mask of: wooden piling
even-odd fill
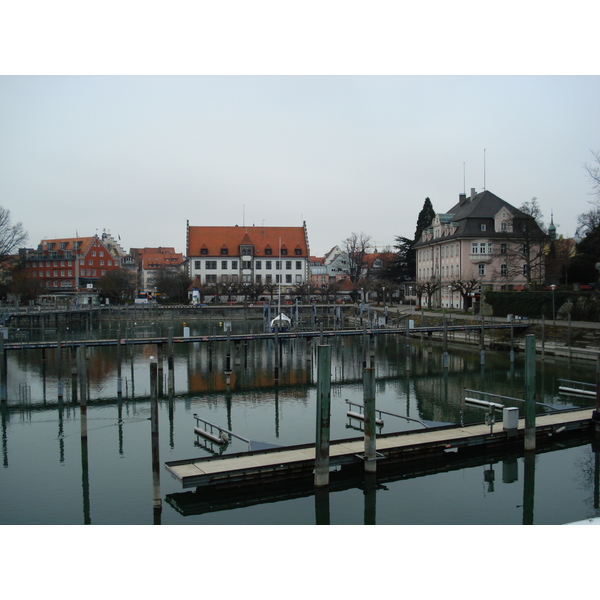
[[[536,364],[536,341],[534,335],[529,334],[525,336],[525,422],[524,445],[524,450],[535,450],[536,443],[535,436],[535,386]]]
[[[376,470],[376,434],[375,411],[375,370],[372,364],[364,370],[363,377],[364,417],[364,456],[365,472],[373,474]]]
[[[330,434],[330,413],[331,391],[331,346],[323,345],[319,345],[317,349],[318,358],[317,373],[317,403],[316,426],[315,471],[315,476],[314,483],[315,487],[327,486],[329,483],[329,456]]]
[[[168,330],[168,394],[171,395],[174,393],[174,369],[173,346],[173,326],[170,326]]]
[[[85,354],[85,350],[84,346],[77,346],[77,376],[79,383],[80,409],[81,423],[81,438],[87,438],[87,374]]]
[[[0,331],[0,402],[7,402],[7,354],[4,341],[4,336]]]
[[[158,407],[158,387],[157,383],[158,375],[158,371],[157,362],[150,362],[150,385],[151,407],[151,436],[152,458],[153,492],[153,506],[155,514],[161,511],[162,504],[160,493],[160,467],[159,444]]]
[[[62,354],[61,335],[59,330],[57,328],[57,346],[56,353],[57,375],[57,393],[58,399],[62,399],[63,397],[62,367]]]

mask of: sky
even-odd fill
[[[124,247],[171,246],[185,254],[186,225],[225,225],[307,226],[311,255],[322,255],[354,233],[366,233],[379,251],[394,244],[396,236],[413,238],[419,211],[428,196],[436,212],[446,212],[464,191],[487,189],[516,207],[536,197],[547,225],[552,214],[560,235],[574,236],[578,215],[591,209],[591,185],[583,167],[600,148],[600,78],[585,61],[566,63],[565,47],[585,36],[567,37],[570,20],[564,15],[533,16],[562,27],[562,36],[533,34],[525,22],[500,39],[487,24],[484,35],[466,21],[459,31],[431,21],[426,37],[409,36],[407,27],[375,10],[366,14],[347,2],[355,11],[324,13],[337,30],[295,14],[298,28],[281,31],[255,21],[244,39],[245,7],[233,19],[211,13],[212,21],[235,33],[233,49],[203,21],[193,22],[186,31],[196,33],[198,57],[192,60],[160,11],[144,16],[137,32],[140,49],[100,13],[91,15],[100,25],[84,33],[53,27],[43,43],[28,51],[27,41],[6,26],[4,62],[0,62],[0,203],[29,234],[28,247],[34,247],[44,239],[112,233]],[[44,11],[38,14],[36,34],[42,32],[44,20],[57,17]],[[148,25],[161,26],[167,41],[157,45],[155,31]],[[474,52],[473,46],[485,38],[490,49]],[[525,52],[520,34],[527,31],[530,54]],[[399,59],[408,48],[414,52],[410,61]],[[425,9],[412,18],[416,24],[427,15]],[[578,19],[579,34],[589,26]],[[29,25],[26,10],[17,16]],[[350,25],[363,28],[364,40]],[[443,31],[440,45],[430,42]],[[374,22],[388,37],[369,27]],[[570,74],[567,64],[580,66]]]

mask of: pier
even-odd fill
[[[205,488],[214,490],[280,483],[292,480],[305,480],[306,485],[311,485],[315,466],[315,444],[302,445],[238,453],[229,455],[165,462],[165,469],[186,488]],[[418,464],[422,462],[441,461],[445,464],[471,456],[481,455],[493,451],[518,451],[523,449],[525,433],[525,419],[520,419],[516,433],[511,435],[498,423],[494,432],[487,423],[465,426],[449,426],[377,436],[376,447],[379,469]],[[589,436],[593,432],[592,409],[586,409],[563,411],[536,416],[536,448],[540,450],[563,439]],[[330,442],[329,452],[329,468],[332,473],[346,469],[365,468],[362,456],[365,440],[361,437]]]

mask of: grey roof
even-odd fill
[[[502,207],[507,208],[515,219],[531,219],[531,217],[487,190],[481,192],[471,199],[467,198],[462,204],[458,203],[445,213],[440,214],[440,221],[444,223],[449,221],[457,225],[457,229],[453,234],[427,242],[419,241],[414,245],[417,247],[439,242],[445,240],[468,237],[514,237],[515,233],[495,232],[493,228],[493,218]],[[489,225],[485,233],[480,230],[482,222]]]

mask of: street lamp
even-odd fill
[[[409,286],[409,305],[412,305],[412,286]]]
[[[386,290],[385,286],[382,287],[383,293],[383,304],[385,308],[386,301],[385,294],[385,290]]]
[[[551,287],[552,293],[552,297],[553,315],[553,322],[555,325],[555,293],[556,285],[553,284],[549,287]]]

